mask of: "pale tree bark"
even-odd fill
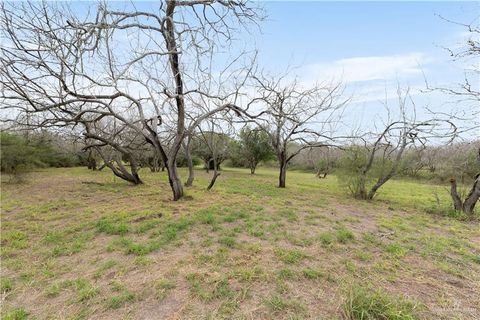
[[[185,154],[188,170],[188,177],[186,183],[185,181],[185,186],[190,188],[193,184],[194,178],[194,171],[193,162],[191,154],[191,139],[192,139],[191,135],[189,135],[185,144],[184,145]]]

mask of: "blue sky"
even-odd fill
[[[479,15],[480,5],[475,2],[316,2],[266,2],[265,7],[269,16],[262,26],[263,36],[258,44],[261,52],[278,62],[292,54],[305,59],[306,63],[335,60],[348,57],[390,55],[422,51],[443,53],[436,45],[441,44],[446,45],[462,31],[461,27],[448,23],[436,16],[436,13],[453,20],[468,21]]]
[[[480,4],[476,2],[293,2],[264,2],[269,18],[261,24],[262,34],[257,37],[256,44],[260,52],[260,63],[268,68],[281,70],[287,64],[293,64],[297,66],[308,66],[317,65],[316,73],[330,75],[338,70],[349,73],[344,67],[355,67],[360,64],[374,69],[391,67],[386,72],[386,78],[396,77],[417,83],[424,78],[418,71],[424,71],[429,81],[437,83],[450,83],[461,80],[465,63],[453,63],[444,47],[455,47],[464,42],[465,36],[465,28],[442,20],[439,15],[452,20],[463,22],[470,22],[480,15]],[[347,77],[347,80],[362,80],[360,75]]]
[[[299,67],[298,72],[306,83],[331,78],[342,79],[347,85],[347,91],[355,96],[352,113],[366,121],[370,121],[374,112],[381,116],[383,108],[380,101],[384,99],[386,89],[390,99],[395,99],[397,80],[403,87],[410,86],[415,100],[421,106],[426,105],[435,110],[448,112],[454,109],[472,108],[471,104],[458,103],[448,96],[437,93],[428,94],[420,93],[425,87],[425,77],[432,86],[455,87],[464,78],[464,69],[474,63],[479,64],[478,60],[471,61],[453,62],[447,51],[441,47],[454,48],[465,44],[466,31],[464,27],[447,22],[438,16],[459,22],[470,23],[480,16],[480,2],[324,2],[320,1],[300,2],[287,1],[277,2],[263,2],[268,15],[267,20],[261,24],[261,33],[256,38],[256,44],[260,53],[258,62],[268,70],[282,72],[288,64]]]

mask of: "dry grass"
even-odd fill
[[[393,181],[376,202],[362,202],[345,197],[332,176],[322,181],[307,173],[289,173],[286,190],[276,188],[275,171],[265,169],[252,176],[245,170],[224,170],[213,191],[206,191],[208,176],[200,170],[194,187],[188,190],[184,200],[171,203],[166,174],[142,172],[146,184],[134,187],[113,179],[109,172],[94,173],[82,168],[45,170],[32,174],[27,184],[2,184],[2,270],[2,316],[21,319],[23,314],[38,319],[290,319],[341,319],[352,287],[382,288],[382,293],[396,297],[404,297],[418,305],[416,316],[420,318],[450,319],[454,316],[465,319],[478,319],[480,315],[480,230],[477,222],[465,222],[424,213],[435,190],[442,190],[441,186],[415,184],[411,182]],[[418,187],[418,191],[406,200],[397,190]]]

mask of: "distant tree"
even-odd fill
[[[204,167],[207,172],[210,170],[219,170],[222,163],[229,157],[230,151],[230,143],[232,139],[229,135],[224,133],[214,132],[209,129],[199,130],[199,133],[192,138],[192,154],[201,159],[204,163]]]
[[[244,113],[261,128],[268,135],[279,164],[279,179],[278,186],[283,189],[286,184],[286,172],[289,162],[303,150],[309,148],[335,145],[334,130],[341,113],[337,111],[345,105],[346,100],[341,100],[343,90],[339,84],[316,85],[309,88],[305,88],[295,80],[289,81],[282,77],[272,77],[260,75],[254,77],[256,94],[249,104],[252,109],[260,111],[256,114]]]
[[[244,127],[240,132],[240,138],[238,142],[238,157],[240,157],[240,161],[244,162],[249,169],[250,167],[251,174],[254,174],[257,166],[260,162],[269,160],[273,159],[275,155],[270,143],[270,138],[267,132],[258,128],[251,129],[250,127]]]
[[[204,159],[207,172],[211,169],[213,170],[213,175],[207,189],[208,190],[212,189],[217,179],[220,175],[219,171],[221,162],[228,158],[230,152],[231,140],[228,130],[233,128],[226,122],[215,121],[214,119],[209,119],[208,123],[204,124],[209,126],[204,130],[201,125],[198,128],[199,133],[197,137],[198,138],[203,151],[203,159]]]

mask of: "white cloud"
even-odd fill
[[[331,63],[312,64],[305,67],[305,71],[307,78],[312,79],[319,80],[332,78],[340,80],[346,83],[379,80],[386,80],[398,78],[408,78],[420,75],[422,74],[422,65],[428,62],[426,55],[422,53],[408,53],[410,54],[385,56],[354,57],[337,60]]]

